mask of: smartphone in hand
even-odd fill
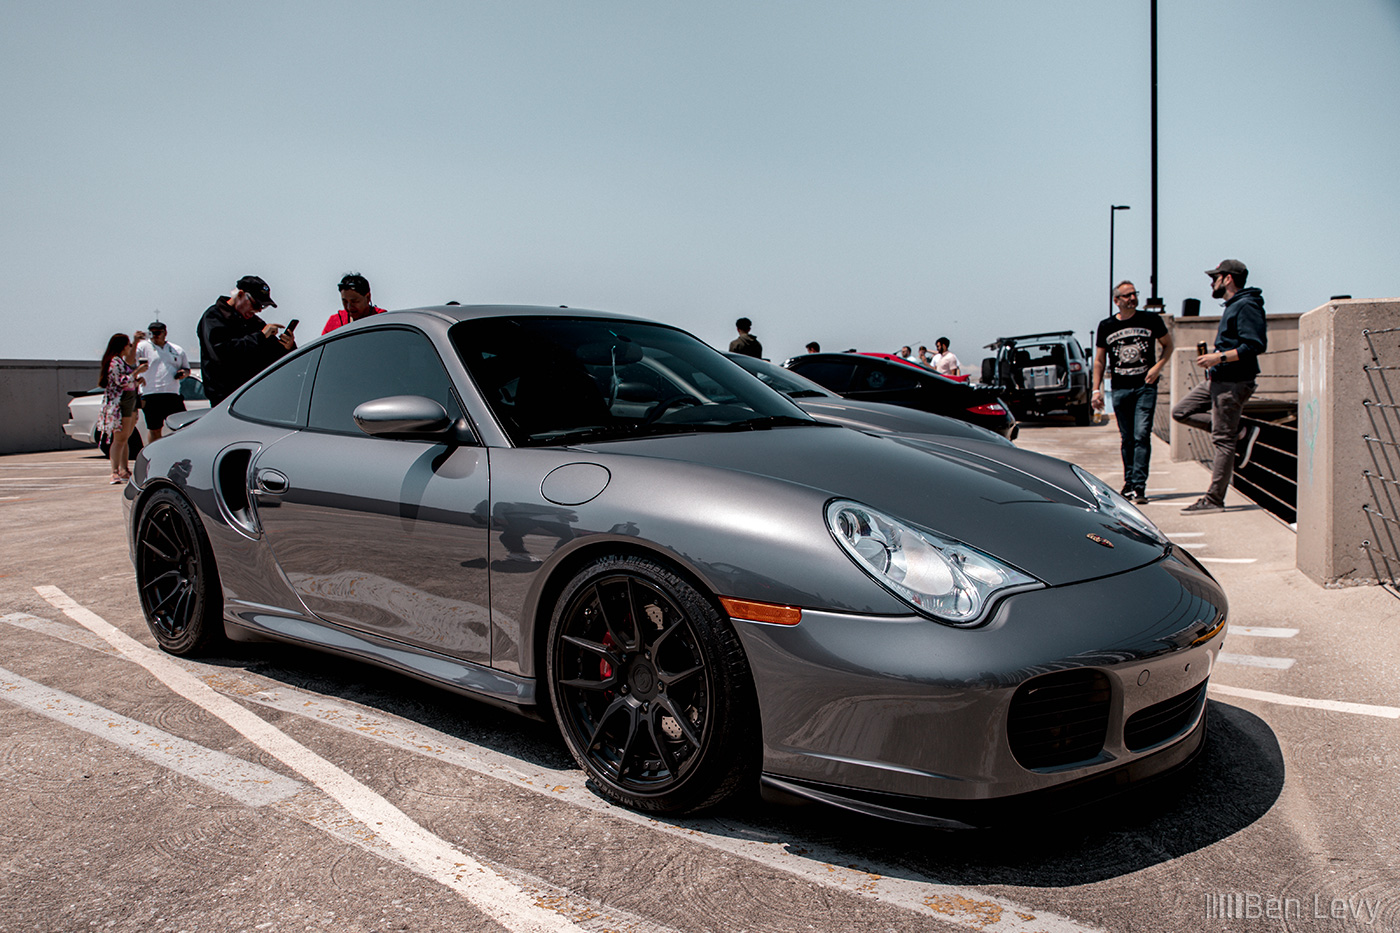
[[[285,326],[285,333],[292,334],[299,323],[299,319],[294,318]]]

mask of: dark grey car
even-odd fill
[[[1210,575],[1111,489],[1075,466],[1000,443],[965,437],[910,439],[876,436],[820,423],[691,335],[664,325],[595,312],[519,307],[450,307],[381,314],[314,340],[142,454],[126,492],[132,552],[143,609],[158,644],[177,655],[208,651],[221,637],[298,643],[392,668],[484,701],[557,719],[568,746],[599,792],[632,808],[681,813],[715,804],[756,784],[874,814],[946,826],[991,822],[1018,800],[1045,807],[1047,793],[1106,789],[1170,771],[1193,758],[1204,738],[1206,682],[1225,631],[1226,599]]]

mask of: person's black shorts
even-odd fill
[[[187,409],[183,399],[178,393],[159,393],[143,395],[143,406],[146,424],[148,429],[162,428],[165,420],[170,415]]]

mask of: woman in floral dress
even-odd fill
[[[130,478],[128,443],[131,433],[135,430],[138,405],[137,387],[143,380],[139,377],[149,364],[136,361],[136,342],[124,334],[112,334],[102,362],[99,384],[105,391],[98,422],[98,435],[109,439],[109,455],[112,467],[111,484],[118,484]]]

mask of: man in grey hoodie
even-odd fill
[[[1215,449],[1211,482],[1206,495],[1181,511],[1187,515],[1222,511],[1236,463],[1237,448],[1247,463],[1259,428],[1239,428],[1243,407],[1255,390],[1259,366],[1257,357],[1268,349],[1263,297],[1259,288],[1244,287],[1249,273],[1244,263],[1229,258],[1205,273],[1212,279],[1212,298],[1224,300],[1224,308],[1218,327],[1214,350],[1197,356],[1196,365],[1206,370],[1206,378],[1171,409],[1174,421],[1210,432]]]

